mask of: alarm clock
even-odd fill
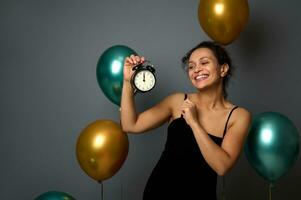
[[[135,71],[132,76],[131,79],[132,86],[133,86],[135,90],[134,93],[139,92],[143,93],[148,92],[153,89],[156,83],[155,70],[153,66],[149,61],[146,61],[142,63],[132,68],[134,69],[131,70]]]

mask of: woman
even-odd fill
[[[121,124],[124,131],[134,133],[141,133],[157,127],[169,121],[167,140],[164,150],[146,185],[143,196],[144,200],[153,199],[208,199],[212,200],[216,199],[216,186],[217,174],[221,176],[225,175],[234,165],[240,154],[249,128],[251,117],[249,112],[244,108],[236,106],[227,99],[226,86],[232,73],[232,65],[231,60],[224,48],[213,42],[202,42],[194,48],[190,50],[182,60],[186,67],[188,76],[193,86],[197,89],[197,93],[176,93],[168,96],[156,105],[140,114],[136,113],[134,102],[133,91],[130,81],[133,67],[145,61],[144,57],[131,55],[125,59],[124,68],[124,79],[121,103]]]

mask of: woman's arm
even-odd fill
[[[121,102],[120,114],[121,120],[121,124],[123,131],[127,132],[136,133],[141,133],[157,127],[164,123],[170,118],[171,114],[171,105],[173,100],[176,95],[172,95],[167,97],[157,104],[151,108],[137,115],[133,94],[133,89],[130,82],[131,75],[133,74],[132,69],[134,66],[144,61],[144,58],[142,57],[132,55],[125,59],[124,70],[124,77],[122,93]]]
[[[198,121],[196,115],[196,111],[194,106],[191,101],[191,106],[184,105],[182,109],[184,117],[186,121],[190,126],[192,130],[198,145],[203,156],[206,161],[213,170],[219,175],[223,176],[232,168],[239,157],[240,153],[241,153],[244,142],[247,135],[251,120],[251,116],[249,112],[245,109],[240,107],[233,112],[231,117],[232,125],[228,129],[226,133],[221,146],[217,145],[210,137]]]
[[[169,119],[172,113],[171,110],[171,105],[174,98],[176,98],[177,94],[171,95],[165,98],[160,102],[154,106],[139,114],[136,113],[135,105],[131,87],[130,83],[126,83],[123,87],[123,92],[122,96],[120,113],[121,119],[121,124],[123,131],[133,133],[142,133],[155,128],[161,125]]]
[[[208,134],[198,122],[190,124],[197,142],[202,154],[209,165],[216,171],[218,175],[222,176],[226,174],[234,165],[238,158],[242,150],[243,145],[248,132],[249,125],[251,120],[251,117],[249,112],[242,108],[239,108],[234,111],[231,117],[232,117],[234,121],[233,125],[228,129],[223,140],[221,147],[216,144],[209,136]]]

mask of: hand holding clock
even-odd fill
[[[134,93],[139,92],[144,93],[149,91],[153,89],[155,85],[156,81],[156,78],[154,74],[155,70],[150,62],[145,60],[145,58],[141,56],[142,57],[135,55],[131,55],[130,57],[126,57],[124,65],[124,81],[131,82],[131,84],[135,90],[134,89]]]
[[[124,77],[124,81],[126,81],[130,82],[131,80],[132,74],[133,76],[134,71],[132,70],[133,68],[134,67],[144,62],[145,62],[145,58],[143,56],[131,55],[132,56],[128,57],[125,58],[123,76]]]

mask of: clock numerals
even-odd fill
[[[134,84],[137,89],[144,92],[151,90],[154,87],[155,83],[155,77],[153,73],[147,70],[142,70],[138,72],[137,73],[134,78]]]

